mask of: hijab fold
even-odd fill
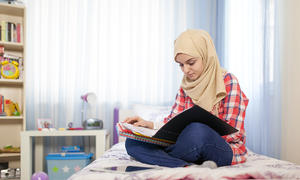
[[[181,86],[185,93],[192,99],[193,103],[201,107],[210,112],[213,111],[214,106],[220,102],[226,95],[226,92],[223,75],[226,71],[221,68],[213,42],[209,34],[202,30],[187,30],[180,35],[175,41],[174,46],[174,60],[178,54],[181,53],[198,58],[203,61],[203,70],[199,78],[193,81],[189,80],[184,74],[182,81]]]

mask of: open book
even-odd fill
[[[184,111],[174,117],[158,130],[155,130],[147,128],[134,126],[130,124],[124,123],[121,122],[117,124],[119,135],[127,137],[133,139],[155,144],[163,146],[168,146],[171,144],[175,143],[182,130],[188,125],[193,122],[197,122],[205,124],[217,132],[221,136],[231,134],[237,132],[238,130],[234,128],[225,122],[199,106],[196,105]]]

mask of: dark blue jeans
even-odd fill
[[[176,143],[168,147],[164,147],[152,144],[134,140],[127,138],[125,144],[126,149],[128,154],[137,160],[143,163],[156,165],[170,167],[182,167],[193,163],[197,164],[201,164],[205,161],[210,160],[215,162],[219,167],[222,166],[231,165],[233,154],[232,150],[228,143],[218,134],[208,126],[200,123],[191,123],[182,131],[177,140]]]

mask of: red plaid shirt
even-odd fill
[[[246,108],[248,104],[248,100],[247,98],[240,88],[237,78],[231,73],[226,73],[224,76],[224,81],[226,89],[227,95],[224,99],[221,100],[219,108],[218,113],[219,118],[223,120],[229,124],[234,127],[239,131],[233,134],[225,136],[222,136],[230,146],[232,148],[233,154],[232,165],[245,162],[246,160],[247,151],[245,147],[245,141],[246,139],[244,125],[244,121]],[[182,88],[180,88],[178,93],[170,115],[164,119],[164,123],[165,123],[178,114],[185,110],[194,106],[194,104],[191,99],[191,98],[186,95]]]

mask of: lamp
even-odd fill
[[[85,104],[88,104],[90,108],[92,108],[96,106],[96,102],[97,98],[95,93],[90,92],[81,96],[82,101],[81,118],[81,123],[84,129],[102,129],[103,127],[103,121],[94,117],[90,117],[87,119],[86,120],[85,113]],[[93,114],[92,116],[94,116]]]

